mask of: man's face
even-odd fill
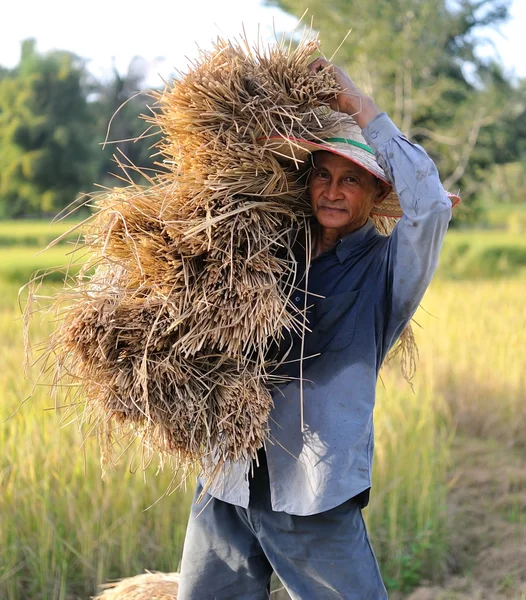
[[[366,222],[375,200],[378,199],[379,187],[374,176],[362,167],[343,157],[326,151],[319,151],[313,154],[314,165],[309,181],[309,189],[312,211],[322,228],[338,230],[340,234],[346,234],[359,228]]]

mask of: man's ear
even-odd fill
[[[378,203],[382,202],[389,194],[391,191],[391,186],[385,182],[379,179],[377,179],[376,185],[375,202]]]

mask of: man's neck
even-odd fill
[[[318,227],[314,234],[312,258],[316,258],[318,256],[334,247],[338,241],[347,235],[361,228],[365,223],[365,222],[351,229],[339,230],[341,229],[331,229]]]

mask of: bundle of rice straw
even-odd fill
[[[153,94],[156,102],[149,121],[163,132],[158,149],[163,158],[163,171],[147,179],[146,185],[131,184],[92,196],[97,211],[86,226],[81,251],[90,253],[86,265],[54,299],[58,324],[47,345],[42,371],[52,370],[55,389],[72,380],[80,386],[71,392],[74,405],[84,398],[82,419],[99,427],[105,460],[126,431],[140,437],[149,457],[156,453],[171,458],[176,469],[185,469],[214,454],[219,466],[225,461],[253,458],[268,432],[273,364],[268,359],[270,349],[280,342],[284,330],[301,332],[305,319],[290,300],[297,269],[292,249],[299,232],[308,226],[310,208],[305,193],[305,169],[283,162],[258,141],[272,134],[316,140],[329,136],[336,119],[326,104],[339,91],[333,75],[327,69],[313,76],[306,69],[319,42],[305,38],[294,50],[285,42],[269,48],[218,39],[211,52],[203,52],[186,75],[162,92]],[[387,234],[393,226],[389,220],[376,221]]]

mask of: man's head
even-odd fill
[[[312,153],[312,169],[308,185],[312,211],[322,229],[336,230],[340,237],[361,227],[367,220],[374,204],[378,205],[391,191],[391,187],[386,183],[355,162],[341,155],[322,150]]]
[[[367,145],[360,128],[351,116],[336,113],[332,114],[337,118],[327,130],[327,137],[310,140],[294,137],[286,137],[282,135],[277,135],[259,139],[260,143],[277,155],[279,161],[293,160],[298,168],[303,164],[313,164],[317,167],[319,161],[337,161],[342,165],[354,166],[366,173],[358,179],[365,185],[365,180],[372,181],[376,187],[377,194],[373,204],[367,212],[379,216],[400,217],[402,212],[397,195],[393,190],[386,175],[376,159],[374,150]],[[314,168],[311,180],[311,198],[316,202],[314,196],[319,188],[313,184],[321,183]],[[323,223],[320,219],[325,219],[329,214],[322,203],[320,212],[315,213],[323,227]],[[333,213],[330,223],[333,224],[337,215]],[[389,190],[387,194],[383,194],[385,190]],[[355,217],[351,220],[355,223]]]
[[[298,170],[307,163],[314,166],[309,184],[310,195],[313,211],[322,228],[330,229],[335,228],[343,233],[350,232],[365,222],[368,216],[400,218],[403,213],[396,191],[392,188],[389,178],[376,159],[374,150],[367,143],[363,136],[360,128],[353,118],[339,113],[331,113],[337,117],[337,121],[328,127],[326,137],[309,140],[298,137],[291,137],[280,134],[259,138],[259,143],[275,154],[280,162],[293,162]],[[356,186],[349,186],[351,179],[334,179],[333,169],[356,169],[352,175],[360,174]],[[461,200],[458,196],[450,195],[454,206]],[[333,191],[326,186],[329,178],[333,184]],[[341,183],[340,189],[336,189],[336,181]],[[335,192],[343,195],[340,199]],[[337,200],[330,201],[334,195]],[[328,207],[333,206],[332,213]]]

